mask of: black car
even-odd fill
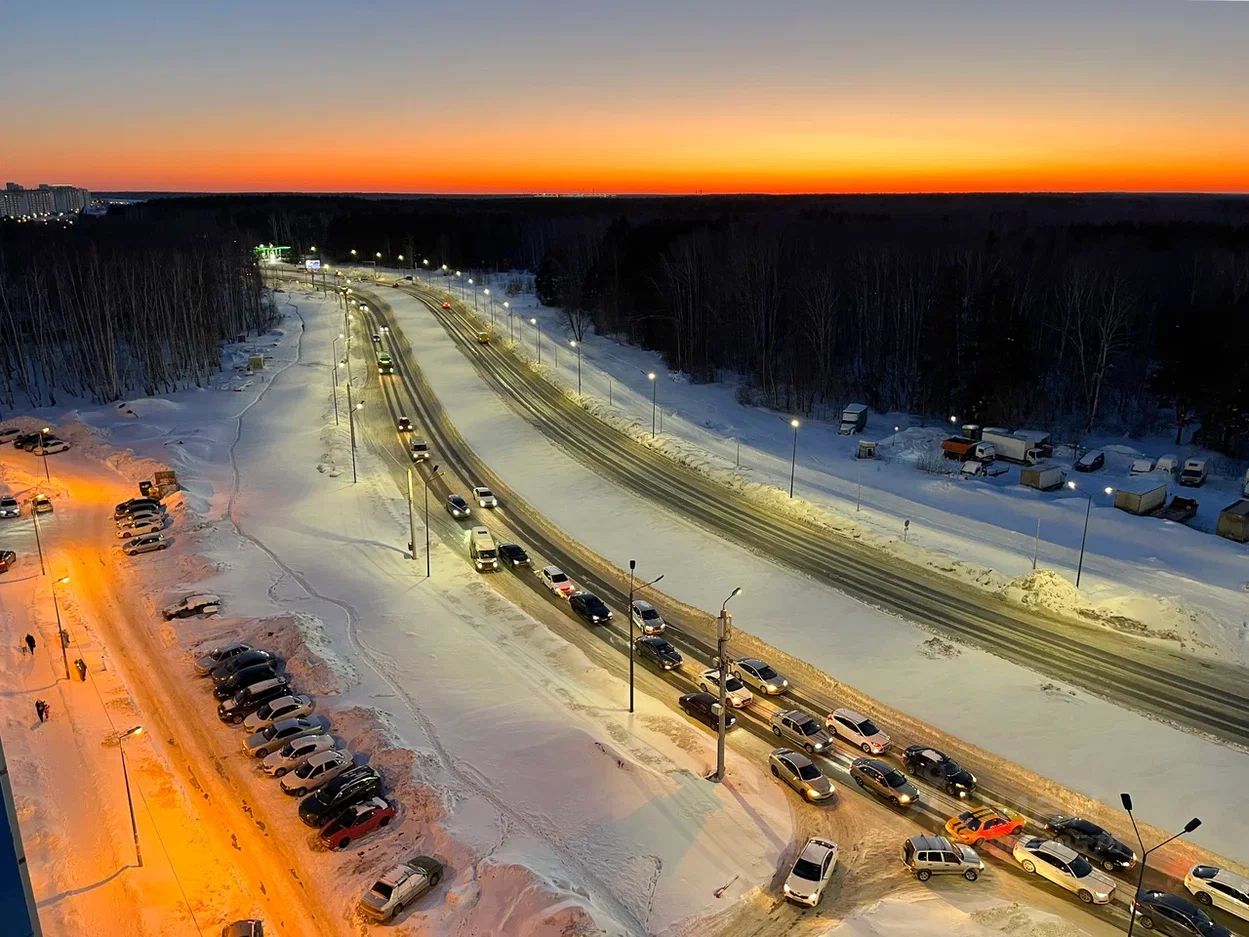
[[[14,447],[27,451],[31,451],[39,445],[41,434],[37,432],[35,433],[26,433],[16,436],[13,441]]]
[[[146,512],[163,512],[164,508],[159,500],[152,498],[135,498],[118,504],[115,508],[114,519],[118,520],[129,515]]]
[[[1134,903],[1134,912],[1138,921],[1145,929],[1176,937],[1233,937],[1226,927],[1216,923],[1201,909],[1185,899],[1163,892],[1148,890],[1140,893]]]
[[[949,756],[933,748],[921,745],[913,745],[904,750],[903,759],[906,769],[913,775],[945,791],[951,796],[962,798],[969,796],[976,788],[977,781],[974,775]]]
[[[1052,835],[1054,839],[1094,859],[1105,869],[1112,872],[1129,869],[1136,863],[1136,857],[1132,849],[1095,824],[1082,818],[1057,816],[1046,822],[1045,827]]]
[[[242,690],[231,699],[223,701],[218,706],[218,718],[223,722],[229,724],[241,724],[247,716],[260,708],[264,703],[292,693],[289,677],[279,676],[270,681],[263,681]]]
[[[456,493],[448,497],[446,503],[446,509],[453,518],[460,519],[471,516],[471,509],[465,499]]]
[[[1077,471],[1084,472],[1090,472],[1099,470],[1104,466],[1105,460],[1105,456],[1103,450],[1090,450],[1079,457],[1074,463],[1074,467]]]
[[[214,697],[219,700],[224,700],[234,696],[244,688],[262,680],[271,679],[277,676],[276,664],[269,662],[244,668],[236,672],[225,681],[214,688]]]
[[[234,656],[222,662],[215,667],[211,674],[214,684],[221,684],[231,677],[236,672],[250,666],[277,662],[274,654],[268,651],[256,649],[252,649]]]
[[[527,567],[531,565],[530,559],[527,553],[520,545],[512,543],[506,543],[498,545],[498,550],[500,555],[507,564],[514,568],[521,567]]]
[[[681,708],[689,715],[718,731],[719,725],[719,704],[717,699],[709,693],[696,692],[680,696],[678,702]],[[725,729],[732,728],[736,722],[736,717],[729,711],[725,717]]]
[[[643,636],[635,640],[634,644],[636,652],[640,657],[653,663],[662,670],[673,670],[679,668],[683,662],[682,657],[669,641],[659,636]]]
[[[591,592],[575,592],[569,599],[569,603],[571,610],[588,623],[593,625],[604,623],[611,620],[613,616],[610,610],[601,599]]]
[[[330,781],[314,793],[304,798],[299,807],[299,817],[309,827],[322,827],[346,807],[379,794],[381,789],[381,777],[375,769],[365,764],[347,770]]]

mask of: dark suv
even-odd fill
[[[1176,937],[1232,937],[1231,932],[1225,927],[1214,922],[1203,910],[1186,900],[1168,893],[1151,890],[1140,892],[1134,903],[1134,912],[1138,921],[1145,929]]]
[[[1135,863],[1137,858],[1130,847],[1116,839],[1099,826],[1081,818],[1056,816],[1046,822],[1045,827],[1052,835],[1054,839],[1092,858],[1105,869],[1112,872],[1130,869]]]
[[[613,616],[611,611],[600,598],[591,592],[575,592],[570,598],[569,602],[571,610],[588,623],[593,625],[611,621]]]
[[[365,799],[379,795],[381,788],[381,776],[374,768],[364,765],[350,769],[339,775],[302,801],[299,808],[299,817],[309,827],[320,827],[327,823],[346,807]]]
[[[119,520],[132,514],[147,512],[158,512],[163,513],[164,508],[160,501],[153,498],[135,498],[115,505],[114,519]]]
[[[975,776],[946,754],[936,749],[922,745],[914,745],[904,749],[903,760],[906,768],[912,775],[921,778],[935,786],[945,790],[947,794],[960,798],[965,798],[975,790],[977,782]]]
[[[660,636],[643,636],[636,639],[634,643],[637,655],[645,660],[649,660],[662,670],[669,671],[681,667],[683,660],[680,654],[669,641]]]
[[[519,567],[527,567],[531,565],[531,561],[526,552],[520,545],[512,543],[503,543],[498,546],[500,555],[508,565],[514,568]]]
[[[717,698],[708,693],[702,692],[696,692],[680,696],[678,702],[681,708],[689,715],[718,731],[719,727],[719,704]],[[725,716],[725,730],[734,727],[737,718],[729,711]]]
[[[276,664],[271,661],[243,668],[235,672],[222,683],[218,684],[214,690],[214,697],[219,700],[229,699],[245,688],[262,680],[271,679],[277,676]]]
[[[265,650],[251,649],[230,658],[217,665],[213,670],[211,674],[214,684],[218,685],[224,682],[240,670],[259,664],[276,664],[276,658],[273,653]]]

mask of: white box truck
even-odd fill
[[[1061,467],[1051,464],[1041,464],[1022,468],[1020,474],[1020,484],[1042,491],[1051,491],[1062,487],[1065,474]]]
[[[497,545],[486,527],[474,527],[470,533],[469,554],[479,572],[487,570],[497,570],[499,566],[499,557]]]
[[[1130,479],[1114,492],[1114,507],[1126,512],[1138,515],[1147,515],[1157,512],[1166,502],[1168,487],[1164,481],[1144,477]]]
[[[853,403],[846,406],[842,413],[838,431],[838,435],[849,435],[859,433],[865,429],[867,421],[867,406],[859,403]]]
[[[1002,428],[985,428],[981,433],[981,441],[993,445],[997,458],[1026,465],[1032,465],[1041,461],[1043,457],[1042,449],[1036,445],[1034,439],[1027,435],[1016,434]]]

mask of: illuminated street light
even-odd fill
[[[791,459],[791,477],[789,491],[789,497],[792,499],[794,491],[794,486],[796,466],[796,450],[798,434],[798,429],[801,423],[796,419],[791,419],[790,424],[794,431],[793,438],[793,449]]]
[[[508,317],[509,329],[509,341],[514,345],[513,316],[510,310],[510,302],[505,300],[503,306]]]
[[[654,439],[656,434],[656,411],[657,389],[657,384],[656,380],[657,376],[655,372],[645,372],[652,385],[652,439]]]
[[[576,349],[577,353],[578,396],[581,397],[582,391],[581,364],[581,344],[575,340],[570,340],[570,346]]]
[[[1141,852],[1138,870],[1138,878],[1136,886],[1136,900],[1139,900],[1148,856],[1153,852],[1185,834],[1192,832],[1201,826],[1202,821],[1195,816],[1187,822],[1182,830],[1163,841],[1148,849],[1145,848],[1133,815],[1133,805],[1131,795],[1125,792],[1121,794],[1121,801],[1132,823]],[[1128,937],[1132,935],[1136,916],[1134,900],[1133,906],[1129,910],[1129,926],[1127,932]]]
[[[353,474],[353,484],[357,483],[358,479],[357,471],[356,452],[355,413],[362,408],[363,403],[353,402],[352,393],[352,382],[349,375],[346,385],[348,400],[350,444]]]
[[[1080,552],[1077,570],[1076,587],[1079,588],[1082,572],[1082,567],[1085,551],[1089,521],[1091,510],[1092,493],[1085,494],[1081,492],[1087,500]],[[1074,491],[1078,490],[1077,485],[1075,481],[1067,481],[1067,487]],[[1114,489],[1110,487],[1105,487],[1104,492],[1108,495],[1112,494]]]
[[[717,620],[717,657],[716,666],[718,670],[719,707],[717,739],[717,769],[710,779],[718,783],[723,781],[725,773],[725,743],[727,712],[728,708],[726,687],[728,664],[728,656],[726,652],[726,646],[732,635],[732,616],[727,610],[727,603],[742,592],[742,587],[736,587],[723,602]]]
[[[353,257],[357,256],[357,250],[355,249],[351,249],[350,252],[351,256]]]
[[[541,365],[541,346],[540,339],[541,337],[540,326],[536,318],[530,318],[530,324],[534,326],[536,330],[536,336],[535,340],[537,355],[537,363]]]
[[[140,735],[143,731],[143,727],[138,725],[117,736],[118,747],[120,752],[132,830],[132,836],[135,848],[137,866],[142,868],[143,864],[137,830],[137,826],[128,776],[128,770],[124,748],[124,742],[127,738]]]
[[[44,463],[45,475],[46,480],[50,482],[50,471],[47,458],[46,446],[45,439],[46,435],[51,433],[51,428],[47,426],[41,428],[39,432],[40,438],[40,448],[42,450],[42,455]]]

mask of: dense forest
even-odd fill
[[[61,392],[102,403],[137,393],[151,394],[203,383],[219,367],[221,340],[267,328],[273,319],[271,304],[265,301],[252,253],[233,232],[214,224],[192,223],[172,215],[160,218],[107,218],[74,225],[0,223],[0,408],[8,409],[55,404]]]
[[[592,327],[660,351],[672,368],[704,381],[726,370],[744,376],[743,398],[793,412],[825,412],[857,399],[873,407],[996,424],[1043,426],[1072,441],[1095,425],[1134,434],[1169,426],[1181,443],[1193,438],[1232,454],[1249,455],[1249,198],[1183,196],[1027,196],[576,198],[421,198],[275,195],[155,199],[127,209],[126,218],[153,225],[174,218],[199,230],[232,231],[241,241],[289,244],[296,259],[313,251],[326,260],[369,259],[472,270],[529,269],[542,302],[565,309],[571,334]]]

